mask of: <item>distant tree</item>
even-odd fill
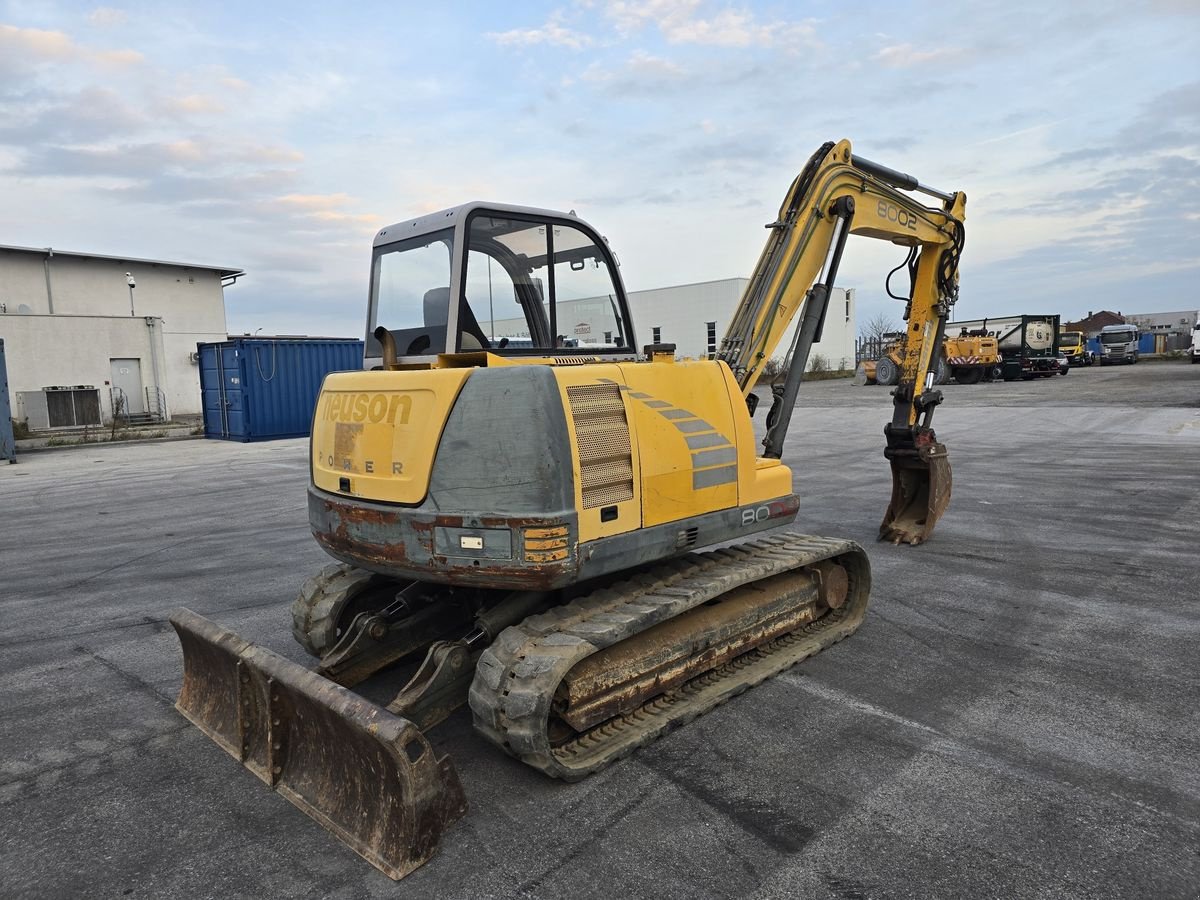
[[[784,359],[776,357],[769,359],[763,364],[761,372],[761,380],[768,383],[774,383],[784,372]]]
[[[900,325],[889,315],[884,312],[879,312],[866,321],[860,329],[860,338],[864,341],[881,341],[885,335],[902,330]]]

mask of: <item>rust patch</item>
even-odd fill
[[[358,441],[363,431],[363,425],[339,422],[335,424],[334,439],[334,456],[336,465],[340,468],[344,466],[345,461],[353,459],[356,453]]]
[[[496,516],[471,517],[469,526],[462,515],[441,514],[433,515],[408,508],[393,509],[310,494],[310,525],[317,542],[333,557],[374,571],[432,582],[473,587],[527,590],[553,590],[573,580],[577,568],[569,548],[547,553],[562,556],[554,559],[496,560],[481,558],[449,558],[434,552],[434,530],[440,527],[457,528],[470,527],[511,529],[515,546],[525,529],[532,527],[565,533],[570,526],[560,520],[525,516],[510,517]]]
[[[555,693],[555,712],[576,731],[583,732],[615,716],[627,714],[654,697],[763,644],[819,618],[827,609],[813,571],[803,569],[775,575],[753,584],[736,587],[715,602],[698,606],[585,658],[568,672]]]

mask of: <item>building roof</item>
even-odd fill
[[[60,250],[46,247],[42,248],[0,244],[0,251],[35,253],[41,255],[63,256],[79,258],[104,260],[191,269],[208,270],[218,272],[222,278],[243,276],[245,272],[241,269],[208,265],[142,258]]]
[[[1088,316],[1078,321],[1062,323],[1061,331],[1079,331],[1090,335],[1096,333],[1102,328],[1109,325],[1125,324],[1125,319],[1119,312],[1115,313],[1105,310],[1093,314],[1089,312]]]

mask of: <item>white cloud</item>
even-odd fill
[[[69,36],[62,32],[30,28],[21,28],[0,23],[0,51],[6,55],[16,54],[40,61],[63,60],[79,55],[80,49]]]
[[[723,8],[706,14],[700,0],[609,0],[604,11],[622,34],[630,34],[652,25],[657,28],[669,43],[732,47],[758,47],[808,45],[816,43],[815,30],[810,22],[760,21],[754,13],[745,9]]]
[[[89,22],[94,25],[100,27],[111,27],[125,24],[128,18],[127,14],[122,10],[110,7],[99,7],[90,13],[88,17]]]
[[[967,52],[962,48],[946,47],[923,50],[915,48],[912,44],[905,43],[884,47],[873,56],[875,60],[890,68],[909,68],[934,63],[945,63],[954,62],[963,58]]]
[[[161,97],[156,104],[157,108],[165,113],[174,117],[184,117],[202,115],[216,115],[225,111],[225,105],[215,97],[198,93],[185,94],[187,95]]]
[[[297,194],[293,193],[276,198],[274,203],[286,211],[325,222],[342,223],[369,227],[372,231],[382,223],[381,217],[377,214],[348,212],[345,208],[353,203],[353,198],[344,193],[324,194]]]
[[[0,23],[0,68],[14,67],[23,63],[30,65],[54,63],[84,63],[107,68],[122,68],[143,62],[144,58],[140,52],[131,49],[95,50],[80,45],[64,32],[30,28],[22,28]]]
[[[682,81],[686,75],[686,70],[681,66],[667,59],[651,55],[643,51],[639,50],[634,52],[620,68],[597,63],[590,66],[580,76],[581,80],[595,84],[615,85],[624,89],[637,87],[650,88],[661,88],[670,83]]]
[[[521,47],[542,44],[565,47],[575,50],[579,50],[591,44],[592,40],[588,35],[569,29],[562,24],[561,14],[552,14],[544,25],[537,28],[515,29],[503,32],[487,33],[487,37],[502,46],[512,46]]]

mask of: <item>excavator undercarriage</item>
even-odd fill
[[[949,456],[930,426],[941,393],[932,390],[931,361],[938,358],[944,317],[955,299],[965,200],[853,155],[844,141],[819,148],[792,187],[715,359],[676,360],[673,345],[651,344],[638,353],[624,291],[608,243],[572,214],[476,202],[384,229],[376,236],[364,371],[327,375],[315,410],[310,448],[309,520],[316,541],[337,561],[306,581],[292,609],[293,636],[319,664],[311,671],[184,609],[171,616],[184,654],[184,678],[177,708],[236,760],[393,879],[427,862],[446,828],[466,813],[466,798],[451,760],[437,754],[425,734],[465,704],[478,731],[504,752],[554,778],[575,782],[853,633],[864,620],[872,579],[866,554],[855,542],[777,530],[795,520],[800,504],[782,451],[812,343],[818,342],[847,235],[880,237],[907,248],[910,278],[902,374],[885,434],[894,485],[879,538],[912,545],[926,540],[949,503]],[[752,423],[759,373],[786,337],[787,353],[759,456]],[[411,676],[385,707],[350,690],[391,666]],[[444,284],[422,292],[401,276],[444,266]],[[604,341],[570,348],[560,332],[567,321],[576,333],[604,334]],[[942,205],[919,205],[907,191],[932,193]],[[493,303],[508,304],[508,318],[494,314]]]
[[[466,800],[451,760],[438,757],[423,734],[468,700],[477,730],[505,752],[553,777],[575,782],[855,632],[865,616],[871,572],[864,551],[854,543],[788,533],[716,551],[689,554],[613,582],[509,626],[481,652],[469,640],[451,640],[452,629],[403,653],[381,633],[374,653],[361,653],[352,681],[421,651],[425,661],[392,702],[381,708],[335,682],[328,654],[313,673],[185,609],[170,617],[184,650],[185,672],[177,709],[233,757],[387,875],[399,879],[428,860],[443,831],[466,813]],[[339,564],[308,584],[294,608],[298,621],[345,593],[342,581],[373,582],[377,601],[381,584],[368,573]],[[370,640],[371,625],[382,618],[375,609],[357,613],[344,634]],[[402,618],[391,629],[402,634],[433,631],[425,621],[409,630]],[[547,599],[522,598],[517,607],[547,606]]]

